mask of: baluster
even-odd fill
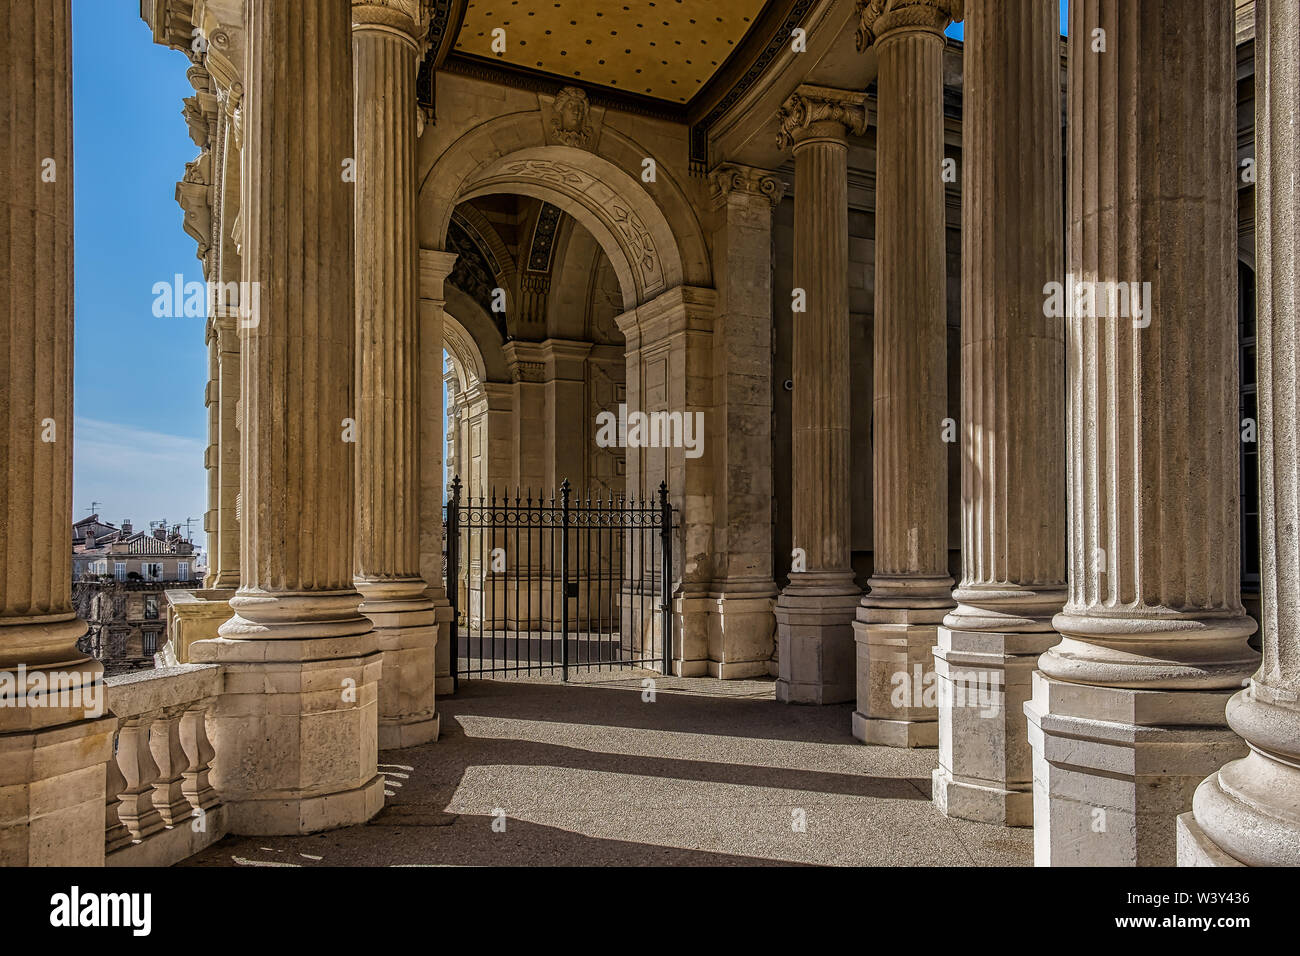
[[[215,751],[206,733],[206,714],[208,707],[205,702],[185,711],[180,723],[180,739],[188,764],[184,777],[182,791],[191,807],[206,811],[220,803],[217,793],[208,780]]]
[[[130,831],[134,839],[141,840],[163,829],[165,824],[153,802],[153,785],[159,774],[150,749],[149,732],[152,717],[133,717],[123,721],[119,732],[117,762],[126,785],[121,794],[119,813],[121,821]]]
[[[158,769],[158,775],[154,783],[153,803],[166,825],[173,826],[186,821],[190,817],[191,806],[182,789],[184,772],[188,769],[188,761],[180,740],[180,716],[161,715],[154,721],[149,739],[150,752]]]
[[[105,765],[106,774],[105,789],[106,798],[105,805],[105,854],[110,853],[130,843],[132,839],[131,831],[124,825],[120,813],[121,795],[127,785],[114,754]]]

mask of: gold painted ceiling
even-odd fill
[[[469,0],[455,46],[457,53],[497,61],[516,68],[678,104],[688,103],[709,81],[744,38],[762,12],[766,0]],[[493,53],[493,29],[505,29],[506,53]]]

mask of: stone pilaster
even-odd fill
[[[250,0],[245,5],[244,197],[241,210],[243,279],[256,294],[241,334],[241,587],[230,603],[235,615],[213,640],[193,644],[191,659],[222,662],[227,686],[209,720],[219,755],[212,780],[228,807],[232,831],[240,833],[301,833],[363,822],[382,808],[383,780],[377,773],[377,685],[382,664],[371,624],[359,611],[360,596],[353,586],[354,474],[354,335],[353,184],[343,176],[354,151],[350,6],[331,0],[302,0],[296,3]]]
[[[1236,311],[1235,82],[1233,8],[1216,0],[1076,0],[1071,5],[1068,285],[1065,292],[1068,368],[1068,601],[1053,623],[1063,640],[1041,657],[1026,711],[1034,754],[1035,860],[1041,865],[1169,865],[1175,860],[1174,817],[1189,808],[1195,785],[1245,747],[1224,723],[1224,704],[1259,661],[1246,642],[1254,627],[1240,603]],[[1105,31],[1106,52],[1093,52],[1097,29]]]
[[[947,407],[945,204],[943,180],[943,31],[959,6],[947,0],[903,0],[870,21],[863,19],[879,59],[875,252],[873,443],[873,573],[853,624],[857,646],[857,708],[853,716],[853,735],[863,742],[908,747],[938,744],[937,709],[923,692],[940,621],[952,604],[952,578],[948,575],[947,447],[942,438]]]
[[[216,547],[209,550],[209,589],[236,589],[240,583],[240,562],[239,500],[241,473],[239,419],[240,383],[240,326],[250,320],[254,304],[247,290],[239,287],[243,269],[235,226],[240,216],[241,147],[237,127],[243,87],[231,78],[232,88],[222,95],[224,118],[220,126],[221,147],[217,194],[219,198],[216,236],[218,275],[223,285],[213,321],[213,338],[216,350],[216,367],[209,384],[217,409],[215,434],[217,477],[216,496],[209,499],[209,510],[215,525]],[[231,73],[226,60],[219,58],[214,46],[221,42],[230,53],[229,33],[214,31],[207,61],[219,77]]]
[[[360,610],[373,621],[383,662],[379,691],[379,744],[382,749],[408,747],[437,739],[439,724],[434,706],[436,625],[435,610],[419,572],[420,367],[418,315],[418,247],[415,229],[416,184],[416,23],[406,5],[352,4],[356,111],[356,415],[358,436],[356,462],[356,585],[364,600]]]
[[[1300,140],[1294,118],[1300,110],[1300,1],[1273,0],[1256,6],[1256,198],[1258,300],[1257,319],[1262,587],[1262,663],[1247,687],[1227,702],[1227,722],[1251,746],[1248,754],[1211,774],[1195,791],[1192,811],[1178,817],[1177,856],[1179,866],[1300,865],[1300,462],[1300,413],[1298,409],[1300,348],[1295,317],[1300,285],[1296,263],[1300,245],[1300,208],[1295,187],[1296,170],[1300,168]]]
[[[773,490],[771,426],[772,330],[771,265],[773,208],[785,194],[785,184],[769,171],[725,163],[710,174],[717,223],[714,231],[715,273],[721,280],[713,350],[715,435],[713,564],[715,577],[709,596],[708,669],[717,678],[742,678],[768,674],[774,645],[776,587],[774,583],[771,527]]]
[[[1065,601],[1064,329],[1060,319],[1044,315],[1043,287],[1063,278],[1059,9],[1056,0],[988,0],[971,6],[965,26],[962,198],[962,539],[963,579],[952,595],[958,606],[939,629],[935,652],[939,715],[939,766],[934,772],[934,803],[949,816],[1017,826],[1032,825],[1032,760],[1023,708],[1038,655],[1058,641],[1050,620]]]
[[[216,549],[209,552],[209,589],[237,589],[240,579],[240,468],[241,442],[239,428],[240,374],[240,336],[237,317],[227,314],[215,318],[213,336],[216,355],[216,375],[208,387],[214,390],[218,410],[216,444],[218,480],[215,512],[211,510],[217,526]]]
[[[86,629],[71,607],[70,538],[72,519],[73,385],[73,197],[71,19],[70,0],[34,4],[27,0],[2,0],[0,16],[6,28],[0,42],[0,78],[6,101],[5,121],[0,127],[0,392],[0,648],[5,700],[0,708],[0,866],[62,865],[97,866],[104,862],[105,765],[112,757],[114,720],[100,718],[104,702],[101,665],[78,652],[75,645]]]
[[[712,344],[716,305],[716,291],[692,286],[677,286],[615,319],[626,340],[628,411],[679,413],[693,422],[695,447],[630,447],[626,448],[627,498],[650,499],[661,482],[667,482],[670,502],[679,510],[679,529],[674,539],[674,574],[677,584],[673,600],[675,627],[672,667],[677,676],[701,676],[708,672],[708,595],[712,580],[713,502],[713,470],[716,430],[712,417]],[[634,561],[624,555],[624,609],[636,605],[646,620],[624,623],[625,633],[656,633],[660,625],[644,591],[650,582],[638,562],[635,569],[642,580],[632,580]]]
[[[801,85],[781,109],[779,147],[793,146],[795,165],[795,289],[804,291],[806,311],[794,314],[792,425],[792,522],[795,556],[789,582],[775,605],[779,640],[777,699],[783,702],[825,704],[853,699],[853,610],[860,596],[851,565],[849,304],[848,299],[848,228],[847,135],[866,132],[865,95]]]
[[[449,695],[454,689],[451,667],[450,621],[452,613],[444,582],[443,553],[444,488],[443,481],[444,410],[443,405],[443,332],[445,308],[445,281],[450,274],[457,258],[456,254],[437,250],[419,249],[418,254],[418,322],[418,405],[420,412],[418,422],[419,572],[426,586],[426,595],[434,606],[437,631],[435,647],[435,695]]]
[[[204,517],[208,568],[203,584],[204,588],[213,588],[219,575],[220,531],[220,439],[221,417],[220,388],[220,366],[218,336],[214,321],[210,316],[206,326],[205,336],[208,353],[208,378],[204,398],[207,415],[208,442],[205,448],[204,462],[207,482],[207,508]]]

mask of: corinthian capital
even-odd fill
[[[724,202],[728,196],[735,192],[767,199],[773,206],[778,205],[785,193],[785,184],[779,177],[768,171],[737,164],[722,164],[709,174],[712,196],[715,206]]]
[[[352,0],[352,13],[354,29],[358,28],[391,30],[409,39],[421,39],[427,26],[426,5],[425,0]]]
[[[964,0],[857,0],[859,20],[856,36],[857,50],[864,51],[892,29],[911,28],[941,33],[950,22],[960,22],[964,17]]]
[[[837,124],[841,129],[836,133],[842,136],[848,133],[863,135],[867,125],[866,94],[801,84],[777,113],[780,129],[777,139],[778,148],[783,150],[813,132],[814,127],[823,124]]]

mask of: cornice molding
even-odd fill
[[[859,17],[856,39],[857,48],[860,52],[877,43],[884,36],[892,31],[905,28],[933,32],[941,36],[949,23],[964,20],[964,0],[857,0]]]
[[[864,135],[867,125],[867,99],[864,93],[847,91],[804,84],[798,87],[778,112],[779,132],[777,138],[777,147],[784,150],[819,131],[814,128],[827,124],[836,124],[844,131],[841,135]]]
[[[718,165],[709,175],[712,202],[716,208],[724,204],[734,192],[765,199],[773,206],[778,205],[786,192],[786,184],[779,176],[770,171],[732,163]]]

